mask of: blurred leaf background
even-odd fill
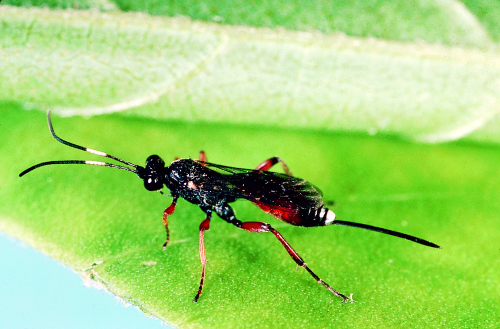
[[[399,326],[496,327],[499,321],[500,296],[498,274],[499,208],[499,71],[500,1],[366,1],[362,2],[294,1],[3,1],[0,7],[0,165],[0,230],[23,240],[85,276],[105,285],[110,291],[176,327],[234,326],[382,327]],[[202,148],[212,162],[250,168],[275,154],[285,159],[294,174],[318,185],[340,219],[366,223],[415,235],[443,246],[437,251],[380,234],[342,227],[298,228],[277,221],[244,202],[234,204],[240,220],[268,221],[287,238],[316,273],[341,292],[354,294],[355,304],[342,304],[296,266],[273,236],[241,232],[216,218],[205,237],[209,263],[204,293],[198,304],[191,303],[199,281],[198,226],[204,215],[188,202],[180,202],[171,220],[172,242],[165,252],[160,248],[165,236],[160,217],[169,200],[143,189],[141,181],[121,171],[97,167],[46,167],[20,179],[17,174],[31,165],[47,160],[95,158],[55,142],[47,130],[44,111],[53,108],[55,130],[65,139],[141,164],[149,154],[160,154],[166,161],[178,157],[195,157]]]

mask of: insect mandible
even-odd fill
[[[310,227],[323,226],[334,224],[362,228],[406,239],[429,247],[441,248],[436,244],[407,234],[359,223],[337,220],[334,212],[325,207],[320,189],[300,178],[294,177],[282,159],[274,157],[263,162],[253,170],[224,166],[208,162],[204,152],[200,152],[200,159],[177,159],[167,166],[160,156],[152,155],[147,158],[145,167],[139,166],[109,154],[80,146],[61,139],[55,134],[48,110],[47,119],[50,132],[56,140],[68,146],[94,154],[115,160],[128,166],[119,165],[98,161],[76,160],[48,161],[37,164],[19,173],[20,177],[37,168],[48,165],[61,164],[80,164],[104,166],[133,172],[144,181],[144,187],[150,191],[162,191],[164,185],[168,188],[173,199],[171,204],[163,212],[163,223],[166,230],[166,240],[162,247],[165,249],[169,241],[168,217],[174,213],[177,201],[180,197],[200,207],[206,216],[199,226],[199,252],[202,266],[202,270],[199,288],[193,301],[197,302],[202,293],[207,262],[204,243],[204,231],[209,229],[213,211],[226,222],[246,231],[259,233],[270,232],[278,239],[297,265],[303,268],[319,283],[335,295],[341,298],[343,302],[352,301],[352,295],[348,297],[333,288],[314,273],[280,233],[269,224],[264,222],[243,222],[236,218],[235,214],[229,203],[242,199],[249,200],[264,211],[283,221],[296,226]],[[286,174],[267,171],[277,163],[281,164]]]

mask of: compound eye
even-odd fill
[[[159,190],[163,188],[163,184],[157,177],[149,176],[151,177],[146,177],[144,180],[144,184],[145,188],[149,191],[155,191]]]

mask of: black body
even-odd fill
[[[200,160],[180,159],[173,161],[168,167],[158,155],[148,156],[145,167],[139,166],[109,154],[80,146],[61,139],[54,132],[48,111],[47,118],[51,134],[57,141],[74,148],[118,161],[126,166],[97,161],[79,160],[47,161],[33,166],[22,172],[20,176],[42,166],[57,164],[81,164],[105,166],[133,172],[143,180],[145,188],[150,191],[161,191],[164,186],[168,188],[173,199],[171,205],[164,210],[163,219],[167,237],[164,248],[169,241],[169,233],[167,217],[173,214],[178,198],[182,198],[199,207],[207,216],[199,225],[200,241],[200,255],[202,266],[202,274],[198,292],[194,300],[197,301],[201,294],[205,275],[206,260],[204,242],[204,231],[209,229],[213,210],[222,219],[245,231],[258,233],[269,232],[274,234],[297,264],[305,269],[315,280],[344,301],[352,300],[331,287],[317,276],[283,237],[282,235],[268,224],[263,222],[243,222],[238,219],[229,204],[239,199],[249,200],[266,212],[285,222],[297,226],[311,227],[335,224],[362,228],[404,238],[420,244],[436,248],[441,248],[433,243],[410,235],[364,224],[337,220],[334,213],[324,206],[321,190],[305,180],[292,176],[285,163],[276,156],[261,163],[255,170],[223,166],[207,162],[204,152],[200,152]],[[287,174],[266,171],[279,162]]]

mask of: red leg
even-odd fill
[[[166,240],[164,244],[163,245],[163,249],[165,250],[167,245],[169,241],[169,235],[168,222],[167,218],[168,216],[173,214],[175,210],[176,203],[178,198],[174,198],[170,206],[166,208],[163,214],[163,218],[162,220],[166,230]]]
[[[273,233],[276,237],[282,244],[292,258],[297,264],[299,266],[303,267],[317,282],[321,284],[327,289],[335,295],[343,299],[342,303],[345,302],[352,301],[352,294],[350,299],[334,289],[325,282],[320,278],[308,267],[304,261],[290,245],[278,231],[277,231],[268,224],[263,222],[245,222],[241,224],[241,228],[247,231],[252,232],[260,233],[265,232],[269,232]]]
[[[200,151],[199,156],[199,160],[205,162],[207,162],[207,158],[205,153],[204,151]]]
[[[277,157],[273,157],[273,158],[268,159],[263,162],[256,167],[256,170],[262,170],[266,171],[279,162],[280,162],[286,174],[293,176],[292,175],[292,174],[285,163],[281,158]]]
[[[204,231],[209,230],[210,226],[211,214],[211,212],[209,212],[206,219],[202,221],[199,227],[199,248],[200,258],[202,266],[202,271],[200,283],[198,291],[193,301],[197,302],[202,293],[203,286],[205,277],[205,272],[207,260],[206,257],[204,243]]]

